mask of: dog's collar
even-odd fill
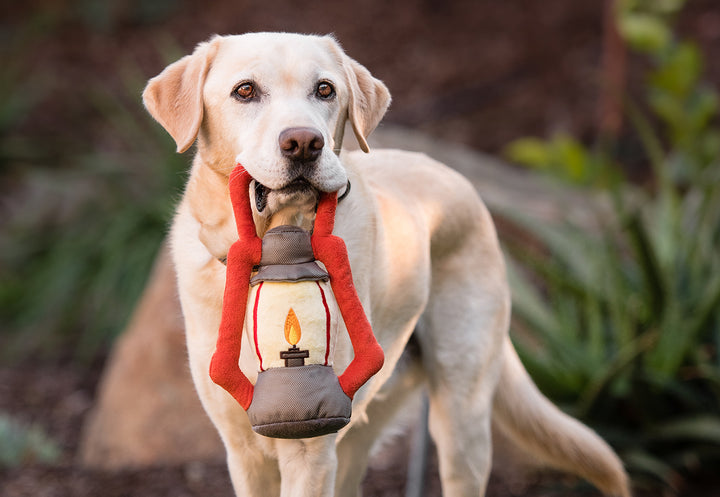
[[[341,194],[338,197],[337,202],[339,203],[347,197],[351,190],[351,184],[350,180],[348,180],[346,186],[345,191]]]
[[[339,203],[346,198],[349,194],[351,190],[351,183],[348,179],[346,187],[343,193],[338,196],[337,202]],[[217,258],[218,261],[224,265],[227,265],[227,254],[225,255]],[[253,271],[256,271],[258,269],[257,266],[253,268]]]

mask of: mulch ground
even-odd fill
[[[92,404],[102,364],[102,360],[83,368],[63,360],[38,364],[28,360],[0,368],[0,412],[8,413],[28,426],[41,427],[61,448],[61,458],[51,465],[31,462],[12,469],[0,468],[0,497],[74,497],[85,496],[124,497],[132,496],[143,497],[198,497],[211,495],[215,497],[234,497],[225,463],[221,460],[196,461],[182,465],[163,466],[117,471],[105,471],[81,467],[75,460],[84,418]],[[387,497],[404,495],[411,435],[400,435],[383,453],[367,474],[363,486],[364,496]],[[518,495],[560,497],[572,494],[593,497],[599,495],[586,485],[561,475],[543,474],[517,479],[505,474],[491,477],[488,496],[513,496]],[[441,495],[435,455],[431,447],[425,480],[425,497],[436,497]]]

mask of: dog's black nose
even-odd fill
[[[324,140],[322,135],[317,129],[308,127],[295,127],[286,129],[279,134],[279,144],[281,151],[284,156],[297,161],[308,162],[315,161],[320,155],[324,146]]]

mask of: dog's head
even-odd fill
[[[372,77],[368,70],[347,56],[333,38],[282,33],[254,33],[236,36],[218,37],[197,46],[193,53],[172,64],[148,83],[142,97],[149,112],[173,136],[179,152],[185,151],[197,140],[200,159],[221,174],[228,174],[237,163],[242,164],[255,180],[255,206],[260,215],[269,216],[286,207],[314,204],[319,192],[337,191],[347,183],[347,175],[337,156],[341,147],[345,125],[348,119],[362,150],[368,151],[366,138],[379,123],[390,102],[389,92],[383,83]]]

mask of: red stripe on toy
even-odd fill
[[[260,364],[260,370],[264,372],[263,364],[263,360],[259,349],[258,340],[258,333],[257,335],[258,326],[257,322],[259,301],[260,292],[262,288],[264,282],[260,282],[257,289],[255,297],[255,301],[253,311],[253,334],[256,353],[258,357]]]
[[[316,281],[316,283],[320,291],[326,315],[326,347],[325,360],[324,365],[327,366],[328,365],[328,361],[330,349],[330,338],[331,332],[330,311],[327,302],[325,294],[320,283]]]

